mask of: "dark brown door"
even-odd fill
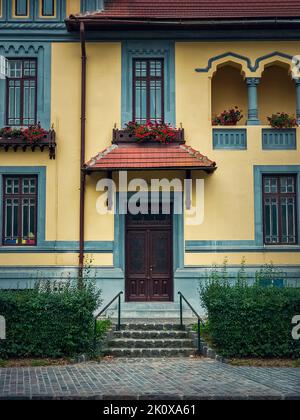
[[[173,292],[172,247],[172,215],[140,215],[134,216],[128,215],[126,225],[126,301],[171,301]]]

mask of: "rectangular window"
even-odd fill
[[[7,111],[6,124],[10,126],[27,126],[36,124],[37,120],[37,63],[36,59],[17,59],[19,60],[10,59],[8,62],[9,72],[7,79],[7,91],[6,95],[7,101]]]
[[[133,121],[144,124],[148,121],[155,122],[164,122],[164,59],[153,59],[133,59]]]
[[[15,0],[15,16],[20,17],[26,17],[28,14],[28,0]]]
[[[51,17],[55,16],[55,5],[54,0],[42,0],[42,16],[47,17]]]
[[[10,246],[32,246],[36,245],[37,227],[37,194],[38,188],[36,176],[5,176],[3,184],[3,199],[4,212],[3,225],[3,245]]]
[[[277,175],[268,175],[263,177],[263,194],[264,216],[264,242],[268,245],[292,245],[297,244],[297,187],[296,176],[292,175],[285,175],[281,176]]]

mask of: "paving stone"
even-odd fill
[[[89,363],[77,365],[31,368],[0,368],[0,399],[120,399],[134,399],[138,400],[159,399],[166,395],[170,399],[188,400],[193,399],[202,400],[206,399],[217,400],[244,399],[242,400],[263,399],[300,400],[300,369],[282,368],[259,368],[231,366],[207,359],[173,358],[124,358],[120,359],[105,360],[100,363]]]

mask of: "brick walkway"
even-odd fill
[[[164,399],[229,399],[233,398],[246,399],[300,399],[300,369],[259,368],[233,367],[210,360],[197,359],[115,359],[110,361],[58,367],[36,368],[22,368],[0,369],[0,399],[16,398],[27,399],[66,399],[75,398],[104,399]]]

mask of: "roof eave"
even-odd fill
[[[68,31],[75,31],[79,30],[80,22],[84,22],[87,30],[103,30],[114,27],[114,29],[119,30],[132,28],[139,29],[150,29],[160,27],[158,28],[171,29],[195,29],[211,27],[236,27],[234,28],[262,27],[266,28],[268,27],[292,25],[300,26],[300,17],[293,17],[251,18],[234,18],[220,19],[216,18],[206,19],[199,19],[183,18],[179,19],[143,18],[126,18],[118,17],[114,18],[83,16],[71,16],[65,20]]]
[[[217,171],[217,166],[213,166],[201,167],[197,166],[193,167],[177,167],[179,166],[171,167],[158,167],[160,168],[154,167],[146,167],[128,168],[124,167],[120,168],[104,167],[91,167],[87,166],[82,169],[82,170],[88,174],[91,173],[99,172],[126,171],[141,171],[139,170],[148,171],[169,171],[167,170],[174,171],[187,171],[192,170],[203,171],[207,173],[213,173],[216,169]]]

